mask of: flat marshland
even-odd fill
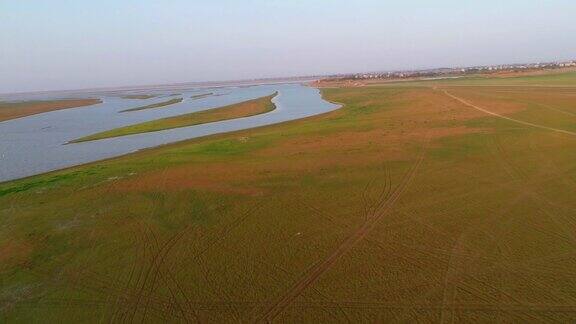
[[[7,322],[85,322],[89,321],[170,322],[569,322],[576,321],[576,122],[576,73],[517,78],[420,82],[322,90],[325,99],[343,104],[343,108],[320,116],[255,129],[187,141],[87,165],[0,184],[0,313]]]

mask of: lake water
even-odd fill
[[[124,99],[117,93],[80,93],[66,94],[64,98],[100,98],[104,103],[92,106],[55,111],[3,122],[0,122],[0,182],[11,180],[47,172],[85,163],[122,155],[142,149],[193,138],[220,133],[252,128],[312,116],[330,111],[340,107],[322,99],[319,90],[299,84],[279,84],[244,87],[233,87],[210,89],[200,89],[174,90],[164,93],[158,90],[139,91],[138,94],[152,93],[159,96],[149,99]],[[146,121],[224,106],[273,94],[276,90],[279,94],[273,100],[277,107],[274,111],[265,114],[225,121],[149,133],[64,145],[71,140],[99,132]],[[120,113],[123,110],[168,100],[172,98],[184,98],[184,102],[160,108]],[[3,98],[11,100],[43,100],[59,98],[58,94],[45,94]],[[190,98],[205,93],[215,93],[199,100]]]

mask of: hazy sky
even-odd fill
[[[91,0],[0,0],[0,92],[9,92],[213,80],[220,80],[346,72],[518,62],[576,58],[576,0],[397,0]]]

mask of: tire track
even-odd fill
[[[470,263],[477,258],[462,258],[462,255],[467,255],[465,245],[471,230],[471,228],[476,228],[477,224],[468,224],[467,228],[460,234],[452,249],[449,253],[449,257],[442,285],[442,299],[440,303],[441,304],[440,323],[454,322],[454,310],[447,305],[453,304],[456,297],[458,287],[462,285],[462,270],[463,266],[466,262]]]
[[[576,242],[576,236],[571,231],[566,229],[566,222],[573,227],[574,223],[573,220],[562,217],[561,209],[570,209],[570,208],[554,202],[537,192],[534,186],[535,179],[537,175],[531,176],[514,163],[500,141],[495,137],[493,143],[496,149],[496,159],[500,162],[502,166],[509,174],[511,178],[523,184],[523,191],[531,197],[535,203],[537,202],[548,207],[548,208],[543,207],[537,208],[540,210],[549,217],[549,218],[572,242]],[[549,235],[554,235],[561,239],[565,238],[557,233],[546,233]],[[555,166],[550,166],[545,169],[551,169]],[[550,210],[558,211],[555,213],[551,213]],[[549,165],[554,163],[547,161]],[[574,210],[568,210],[569,214]]]
[[[421,151],[417,160],[408,172],[396,189],[390,194],[389,198],[374,204],[369,202],[370,206],[364,210],[371,213],[361,227],[354,232],[345,240],[329,255],[323,260],[314,265],[284,294],[265,309],[264,313],[257,318],[255,322],[270,322],[277,316],[299,296],[303,291],[314,283],[317,279],[334,265],[340,258],[351,250],[356,244],[364,239],[376,226],[379,220],[391,210],[406,191],[415,178],[418,171],[424,159],[427,149],[428,137],[424,146]],[[383,189],[379,195],[379,198],[385,198],[387,190]],[[387,182],[389,176],[387,175]]]
[[[528,126],[545,130],[552,131],[573,136],[576,136],[576,132],[569,131],[555,128],[541,125],[528,122],[520,120],[503,115],[487,110],[471,103],[463,99],[452,94],[446,90],[442,89],[440,91],[449,97],[467,106],[496,117],[510,121],[520,124]]]

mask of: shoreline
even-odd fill
[[[337,111],[344,106],[325,100],[320,89],[306,85],[302,85],[302,87],[312,89],[317,92],[317,95],[322,102],[332,105],[330,110],[311,115],[303,116],[299,118],[277,121],[252,127],[234,130],[227,130],[220,132],[192,137],[171,142],[137,149],[117,155],[77,164],[53,169],[43,172],[36,173],[28,176],[18,177],[12,179],[0,180],[0,185],[5,185],[10,183],[47,175],[72,169],[83,166],[124,157],[134,154],[181,144],[186,142],[204,140],[211,137],[226,136],[239,133],[246,132],[267,127],[272,127],[286,123],[304,121]],[[273,103],[278,107],[270,113],[273,113],[277,111],[282,110],[281,103]],[[238,119],[244,119],[258,117],[259,115],[244,117]],[[280,90],[279,93],[274,99],[276,99],[282,96],[282,92]],[[188,128],[198,127],[203,125],[194,125],[196,126],[183,127],[183,129]],[[145,134],[126,135],[125,137],[137,136]],[[63,147],[68,145],[61,144]],[[222,122],[230,122],[230,120]],[[108,140],[114,140],[111,138]],[[77,143],[81,145],[83,143]]]

